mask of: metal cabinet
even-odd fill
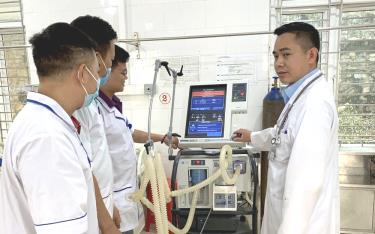
[[[340,190],[341,202],[341,229],[342,233],[375,233],[375,217],[374,213],[375,195],[375,189],[359,186],[352,185],[354,186],[341,186]]]
[[[375,178],[374,174],[375,156],[371,155],[351,154],[340,154],[339,163],[340,161],[340,185],[341,213],[340,218],[341,224],[341,233],[352,233],[371,234],[375,233]]]

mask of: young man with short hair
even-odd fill
[[[319,32],[312,26],[306,23],[294,22],[278,27],[274,32],[277,36],[273,52],[275,60],[275,70],[282,82],[288,85],[282,93],[286,104],[279,118],[275,127],[256,132],[241,129],[234,132],[235,140],[247,142],[264,151],[270,151],[269,158],[267,189],[264,214],[261,234],[338,234],[340,227],[338,164],[338,119],[331,84],[317,67],[320,45]]]
[[[120,230],[124,233],[129,234],[133,233],[134,229],[139,225],[143,213],[142,206],[131,200],[130,195],[138,189],[137,178],[137,157],[135,153],[134,142],[139,143],[145,143],[148,136],[146,132],[135,129],[130,121],[123,112],[122,107],[122,103],[115,93],[123,91],[127,78],[127,64],[129,57],[128,52],[116,45],[115,48],[115,57],[113,61],[113,65],[110,78],[106,84],[100,88],[98,100],[100,110],[102,114],[104,123],[107,140],[109,144],[109,151],[113,162],[114,182],[114,201],[120,212],[121,218],[121,225]],[[153,133],[151,136],[154,142],[160,141],[168,145],[168,140],[162,135]],[[178,138],[173,136],[172,143],[173,148],[178,147]]]
[[[108,149],[108,144],[105,135],[102,118],[99,113],[96,99],[98,92],[93,97],[93,102],[89,105],[76,111],[73,115],[81,122],[81,132],[80,136],[84,145],[87,149],[89,154],[92,155],[92,170],[98,185],[100,192],[97,197],[97,204],[99,219],[99,224],[102,231],[110,227],[112,222],[109,215],[113,217],[118,227],[120,222],[118,211],[113,205],[113,177],[112,164]],[[78,17],[70,23],[85,33],[93,40],[97,43],[96,52],[98,60],[99,66],[100,85],[103,86],[109,77],[115,53],[115,42],[117,38],[117,34],[110,24],[104,20],[95,16],[86,15]],[[101,207],[103,202],[107,211]]]
[[[38,93],[30,92],[27,97],[27,103],[17,116],[10,129],[5,147],[0,185],[0,233],[53,234],[81,234],[86,233],[95,234],[99,233],[96,208],[94,186],[90,163],[90,157],[80,141],[79,131],[76,127],[76,120],[71,118],[73,112],[89,102],[99,86],[98,63],[95,53],[96,44],[86,34],[66,23],[54,23],[30,39],[34,59],[40,83]]]

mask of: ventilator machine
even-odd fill
[[[227,82],[192,83],[187,91],[189,96],[186,102],[186,119],[183,137],[180,142],[181,150],[174,156],[170,145],[168,158],[173,161],[173,168],[171,178],[171,190],[168,185],[160,154],[155,152],[151,136],[139,156],[144,163],[144,167],[139,191],[133,194],[133,199],[141,202],[154,212],[157,233],[168,233],[168,230],[175,233],[257,233],[257,217],[256,196],[258,184],[258,177],[256,159],[257,153],[243,143],[233,142],[231,137],[234,115],[246,113],[249,89],[247,81],[225,81]],[[174,103],[177,78],[183,76],[182,69],[178,72],[168,66],[168,62],[156,60],[155,64],[154,87],[159,69],[164,66],[173,79],[173,89],[170,122],[168,134],[169,142],[171,142],[172,134]],[[173,218],[171,223],[167,219],[166,203],[173,200]],[[153,204],[144,197],[145,188],[150,181],[153,197]],[[151,117],[153,92],[150,97],[149,120],[149,134],[151,130]]]

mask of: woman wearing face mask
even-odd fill
[[[100,78],[97,82],[97,90],[93,93],[87,93],[87,101],[84,107],[74,113],[74,115],[79,121],[81,125],[81,131],[80,136],[84,145],[87,149],[92,161],[92,170],[97,182],[97,203],[99,224],[102,231],[112,230],[116,223],[118,228],[120,222],[117,209],[113,205],[113,180],[112,163],[109,154],[107,141],[105,136],[102,118],[98,110],[98,106],[95,99],[98,95],[99,90],[99,86],[104,84],[108,79],[115,51],[114,44],[117,38],[117,34],[107,22],[97,17],[87,15],[76,18],[71,24],[87,34],[98,44],[96,51],[99,68],[99,74]],[[113,233],[120,233],[118,231]],[[115,222],[113,222],[111,216]]]

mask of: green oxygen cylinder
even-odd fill
[[[273,127],[276,123],[283,109],[285,104],[280,89],[277,76],[273,76],[274,81],[273,82],[271,90],[267,94],[263,100],[263,114],[262,125],[263,129]],[[261,195],[261,217],[263,217],[266,192],[267,184],[268,162],[268,152],[262,152],[261,155]]]

